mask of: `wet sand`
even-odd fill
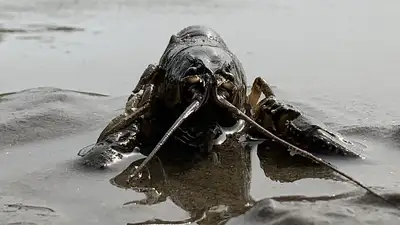
[[[0,204],[5,205],[0,212],[0,224],[122,224],[140,222],[155,218],[172,221],[186,219],[202,205],[233,204],[235,192],[223,187],[233,186],[228,182],[210,186],[214,191],[203,192],[215,201],[203,201],[192,207],[178,202],[185,198],[190,202],[197,196],[189,194],[209,180],[206,176],[194,182],[192,178],[204,173],[204,167],[213,172],[219,170],[205,164],[188,172],[186,177],[170,175],[172,185],[153,184],[169,196],[162,203],[150,205],[122,205],[126,202],[143,199],[144,193],[112,185],[110,181],[141,156],[135,155],[105,171],[91,171],[80,167],[77,163],[79,149],[94,142],[101,130],[112,117],[118,114],[139,76],[148,64],[157,62],[171,35],[187,25],[196,24],[208,25],[218,31],[243,63],[248,75],[249,84],[257,76],[262,76],[277,87],[277,94],[356,141],[365,145],[366,160],[358,162],[326,158],[347,173],[396,201],[400,181],[399,156],[400,115],[396,98],[400,93],[397,87],[400,68],[398,62],[400,32],[395,29],[399,16],[400,2],[387,0],[383,2],[335,1],[224,1],[189,2],[185,1],[67,1],[21,1],[12,2],[0,1],[0,93],[17,92],[9,95],[0,96]],[[249,194],[254,201],[287,195],[303,195],[317,197],[351,193],[338,199],[320,201],[293,199],[288,201],[264,200],[242,216],[243,208],[226,217],[233,217],[227,224],[294,224],[328,224],[396,224],[400,213],[364,196],[364,192],[351,184],[329,179],[320,179],[319,170],[303,171],[290,179],[284,176],[297,170],[273,165],[274,160],[261,160],[254,148],[250,156],[250,183]],[[239,175],[220,173],[213,179],[222,181],[234,176],[236,184],[248,182]],[[109,96],[95,96],[66,90],[101,93]]]

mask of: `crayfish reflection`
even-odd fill
[[[244,213],[256,202],[250,195],[251,167],[252,150],[256,150],[261,166],[266,176],[275,181],[284,182],[291,182],[305,178],[317,178],[336,179],[337,177],[328,169],[298,156],[288,157],[287,152],[279,146],[272,149],[265,150],[266,144],[258,145],[246,142],[238,142],[236,137],[229,137],[222,145],[217,146],[218,158],[210,157],[199,162],[180,162],[154,157],[134,180],[128,186],[126,178],[143,162],[143,158],[134,162],[126,169],[111,180],[112,184],[122,188],[130,189],[145,194],[145,199],[129,201],[123,205],[137,204],[142,205],[151,205],[161,203],[169,199],[191,215],[189,219],[182,221],[169,221],[157,220],[135,223],[129,223],[130,225],[149,224],[189,224],[195,222],[199,224],[217,224]]]

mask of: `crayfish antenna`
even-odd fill
[[[263,134],[268,137],[272,138],[277,141],[284,145],[288,146],[288,148],[291,153],[298,154],[311,160],[327,167],[348,179],[374,196],[382,200],[386,203],[400,210],[400,207],[395,204],[377,193],[370,188],[336,168],[335,166],[324,160],[320,158],[315,156],[308,152],[295,146],[280,138],[270,132],[257,123],[244,113],[237,108],[224,98],[216,94],[216,98],[217,103],[231,111],[235,115],[244,120],[253,126]]]
[[[128,177],[127,181],[128,185],[132,179],[137,175],[156,154],[161,148],[172,134],[189,116],[200,108],[201,104],[200,100],[196,99],[185,109],[185,110],[174,123],[157,144],[151,152],[147,157],[132,174]]]

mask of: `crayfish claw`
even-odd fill
[[[288,142],[298,147],[310,152],[332,155],[337,155],[353,157],[360,157],[360,155],[354,151],[355,145],[336,132],[332,131],[320,122],[308,116],[293,106],[277,99],[264,79],[256,78],[253,85],[252,90],[248,98],[249,105],[257,104],[254,107],[254,114],[253,116],[255,121],[275,135],[284,139]],[[267,97],[258,102],[261,92]]]
[[[291,121],[287,124],[288,130],[287,136],[292,140],[298,143],[310,152],[322,154],[327,155],[337,155],[351,157],[361,157],[361,155],[356,152],[356,145],[350,141],[346,139],[338,133],[321,124],[319,125],[303,115]]]

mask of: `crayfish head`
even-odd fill
[[[202,105],[198,113],[194,116],[194,120],[196,120],[202,124],[207,124],[216,123],[223,127],[232,127],[238,122],[234,115],[225,108],[220,106],[215,100],[217,96],[223,97],[238,108],[243,108],[246,97],[246,87],[242,81],[233,73],[229,71],[229,67],[225,66],[215,70],[210,69],[200,61],[197,65],[194,65],[186,70],[184,76],[182,76],[180,87],[182,100],[187,103],[192,102],[196,95],[201,96],[201,100],[200,101]]]
[[[213,70],[200,62],[200,63],[187,69],[181,79],[180,89],[182,89],[181,98],[188,102],[193,100],[193,95],[198,94],[203,95],[207,100],[209,104],[213,104],[213,98],[208,98],[212,95],[219,95],[225,98],[236,107],[242,109],[244,105],[246,97],[246,85],[244,79],[239,75],[230,71],[229,65],[225,65],[220,68]]]

